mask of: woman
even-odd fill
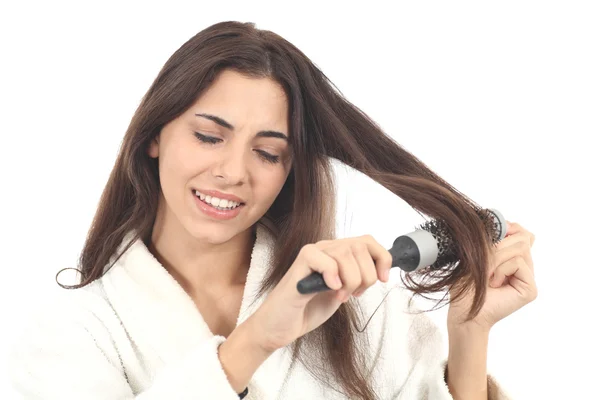
[[[336,92],[325,76],[298,49],[272,32],[257,30],[253,24],[226,22],[211,26],[190,39],[165,64],[134,115],[102,198],[80,259],[81,282],[44,311],[14,349],[10,368],[14,387],[27,398],[96,399],[177,399],[198,398],[221,399],[324,399],[508,398],[486,370],[487,340],[492,324],[536,298],[530,249],[534,235],[512,223],[507,238],[493,247],[472,203],[386,135],[370,119]],[[422,213],[445,220],[458,241],[461,263],[453,269],[428,273],[426,284],[409,278],[410,290],[424,294],[452,288],[448,317],[449,355],[442,354],[441,334],[423,313],[412,313],[406,288],[387,287],[391,255],[370,236],[334,239],[334,185],[328,159],[335,158],[380,182]],[[331,290],[308,295],[298,294],[295,283],[314,271],[320,271]]]

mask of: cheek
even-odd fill
[[[198,157],[198,155],[183,146],[171,148],[172,151],[165,152],[159,159],[159,167],[161,178],[161,183],[164,187],[168,187],[177,190],[182,188],[188,181],[202,170],[206,161],[206,157]]]
[[[259,185],[257,185],[258,194],[265,202],[272,203],[280,192],[286,180],[287,175],[284,171],[280,171],[282,172],[266,175],[264,176]]]

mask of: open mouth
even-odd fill
[[[203,194],[196,190],[192,190],[193,194],[206,204],[218,210],[223,211],[230,211],[240,207],[246,203],[239,203],[234,201],[222,199]]]

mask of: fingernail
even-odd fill
[[[389,277],[389,270],[384,270],[383,275],[383,281],[386,282],[388,281]]]
[[[341,280],[339,276],[336,276],[334,283],[335,284],[335,288],[337,289],[341,288],[342,284]]]

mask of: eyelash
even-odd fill
[[[201,142],[213,145],[218,143],[223,140],[214,137],[201,134],[202,133],[195,132],[195,135]],[[279,163],[279,156],[268,153],[260,150],[256,150],[263,160],[264,161],[273,164]]]

